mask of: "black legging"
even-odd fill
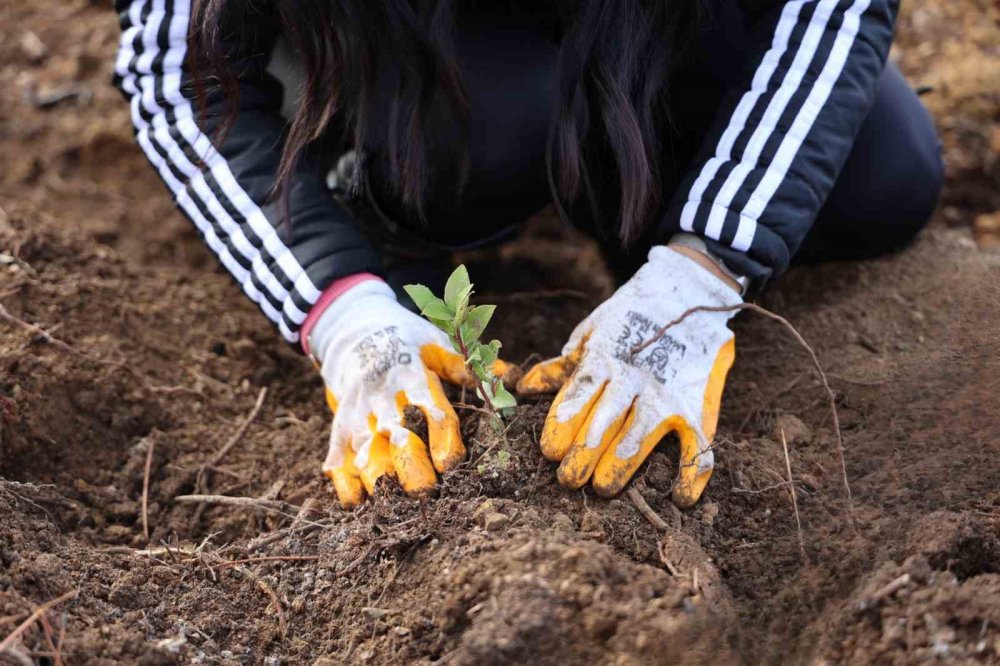
[[[408,224],[405,210],[377,183],[386,182],[377,159],[370,164],[369,181],[381,209],[427,240],[447,246],[466,245],[515,225],[550,203],[551,197],[545,170],[545,149],[553,107],[556,46],[542,30],[507,13],[485,17],[480,25],[461,29],[457,50],[471,104],[468,148],[471,167],[468,184],[456,203],[453,178],[448,176],[433,184],[427,208],[427,225]],[[944,177],[939,142],[930,115],[892,63],[885,68],[872,110],[861,129],[851,153],[813,227],[795,256],[795,262],[864,259],[893,251],[906,245],[928,221],[936,206]],[[679,175],[697,151],[729,82],[745,64],[743,18],[730,8],[737,3],[718,2],[719,14],[702,33],[689,63],[672,81],[673,160]],[[647,248],[636,248],[626,256],[616,249],[612,234],[598,234],[618,275],[627,275],[644,260]],[[449,161],[456,132],[444,114],[439,127],[431,132],[437,143],[436,154]],[[667,181],[663,188],[668,202],[678,183]]]

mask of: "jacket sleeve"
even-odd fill
[[[239,14],[229,26],[223,26],[223,38],[238,85],[237,109],[230,127],[219,134],[233,104],[218,86],[207,86],[204,107],[196,103],[187,51],[192,0],[116,0],[122,30],[115,68],[115,82],[129,102],[138,143],[173,195],[176,203],[194,222],[206,242],[248,295],[291,343],[298,342],[300,326],[325,287],[338,278],[361,272],[380,273],[379,259],[351,217],[329,194],[317,163],[305,159],[294,175],[290,189],[290,221],[285,225],[282,201],[270,201],[287,124],[280,114],[282,92],[279,83],[265,71],[277,35],[273,17],[267,15],[267,3],[231,3]],[[227,39],[226,33],[240,37]]]
[[[737,272],[750,278],[756,288],[784,270],[812,225],[847,158],[855,138],[873,102],[892,39],[899,0],[741,0],[750,29],[750,57],[745,70],[727,94],[705,142],[666,212],[665,232],[681,230],[701,235],[710,249]]]

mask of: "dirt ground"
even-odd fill
[[[837,396],[854,507],[842,488],[827,403],[806,355],[783,330],[750,314],[737,319],[738,358],[723,403],[716,472],[700,505],[683,513],[669,503],[677,446],[667,442],[638,473],[634,486],[668,527],[657,529],[626,496],[608,501],[559,488],[536,443],[549,399],[525,400],[501,438],[467,412],[462,419],[470,460],[445,478],[437,500],[409,501],[387,482],[378,498],[352,514],[340,511],[320,470],[329,420],[316,374],[304,357],[287,347],[217,265],[134,146],[126,107],[108,83],[118,28],[113,14],[98,0],[0,0],[0,303],[9,317],[0,322],[0,642],[43,603],[75,591],[1,649],[0,664],[369,664],[912,663],[1000,663],[1000,84],[1000,11],[992,0],[930,0],[906,5],[894,56],[914,85],[934,87],[924,98],[941,128],[949,167],[941,212],[914,247],[897,256],[870,262],[794,269],[761,302],[791,320],[817,351]],[[517,363],[555,353],[572,328],[611,288],[592,246],[543,219],[514,244],[467,259],[482,300],[500,304],[492,331]],[[805,556],[801,557],[777,428],[788,432]],[[182,503],[175,498],[197,491],[263,500],[252,507]],[[212,456],[237,435],[264,389],[262,407],[226,456],[212,464]],[[144,535],[142,497],[148,463],[148,540]]]

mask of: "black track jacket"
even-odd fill
[[[221,144],[215,140],[228,108],[224,96],[210,93],[204,115],[198,110],[186,56],[192,0],[115,0],[122,30],[114,81],[130,103],[137,141],[181,207],[246,293],[278,327],[288,342],[298,342],[300,327],[324,288],[336,279],[359,272],[380,273],[380,261],[349,214],[330,196],[317,164],[303,160],[291,191],[292,222],[286,234],[280,203],[269,203],[287,123],[279,112],[283,91],[266,69],[278,30],[273,19],[254,9],[267,2],[245,2],[239,42],[232,45],[240,92],[236,118]],[[899,0],[731,0],[740,4],[752,26],[754,51],[739,82],[727,94],[709,134],[662,221],[665,238],[678,229],[698,233],[731,268],[760,282],[784,270],[816,217],[841,168],[870,107],[890,46]]]

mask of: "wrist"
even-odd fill
[[[300,339],[304,352],[315,360],[320,359],[326,343],[338,322],[342,322],[350,309],[357,307],[359,302],[370,297],[396,298],[391,288],[380,278],[372,274],[360,273],[343,278],[332,283],[325,289],[310,311],[300,330]]]
[[[697,259],[666,245],[653,246],[650,251],[647,262],[634,278],[646,283],[644,289],[650,294],[664,294],[672,301],[712,307],[734,305],[743,301],[739,291],[706,267],[699,263]]]
[[[732,271],[717,257],[710,252],[702,239],[694,234],[686,233],[678,233],[673,236],[667,245],[668,248],[685,256],[704,268],[729,287],[742,296],[745,292],[748,284],[748,280]]]
[[[682,246],[667,246],[672,250],[691,259],[700,266],[711,273],[736,292],[739,293],[743,290],[738,283],[731,277],[724,272],[711,258],[700,252],[691,248]]]

